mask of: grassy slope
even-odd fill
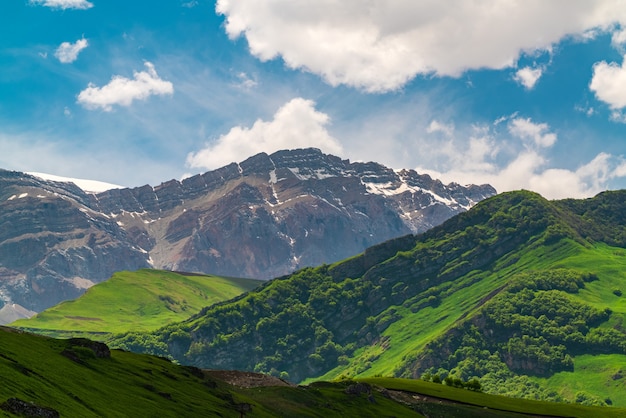
[[[597,244],[590,250],[581,252],[560,262],[557,266],[561,266],[593,271],[598,275],[599,280],[587,284],[576,297],[600,309],[609,308],[613,311],[611,318],[604,326],[614,326],[621,327],[626,319],[626,251],[621,248],[616,248],[601,244]],[[573,398],[577,392],[582,391],[593,393],[603,393],[612,400],[614,405],[626,407],[626,400],[624,396],[624,388],[626,381],[626,355],[613,354],[609,355],[582,355],[574,358],[574,372],[560,372],[548,378],[534,378],[534,380],[556,391],[569,398]],[[623,296],[618,296],[613,293],[613,289],[619,289],[625,292]]]
[[[102,333],[99,338],[111,333],[120,333],[128,331],[151,331],[171,322],[183,320],[200,311],[203,307],[232,298],[256,287],[263,282],[249,279],[228,278],[204,275],[189,275],[167,271],[145,269],[134,272],[127,271],[115,273],[109,280],[94,286],[78,299],[64,302],[40,313],[31,319],[19,320],[10,325],[52,336],[89,335],[93,338]]]
[[[463,290],[462,297],[447,298],[438,308],[427,308],[415,314],[409,311],[404,317],[386,330],[383,335],[387,337],[385,344],[388,348],[382,351],[378,346],[362,351],[347,369],[338,368],[320,378],[327,379],[335,378],[342,374],[357,376],[391,375],[403,355],[422,348],[435,336],[455,323],[466,311],[469,306],[476,305],[489,288],[505,283],[511,272],[503,268],[496,274],[487,275],[483,280]],[[567,245],[549,249],[560,253],[558,257],[545,257],[545,248],[538,253],[532,251],[520,260],[523,264],[525,258],[529,260],[526,268],[533,270],[564,267],[593,272],[598,275],[599,280],[587,284],[574,298],[578,298],[600,309],[609,308],[613,311],[611,319],[604,327],[623,323],[626,316],[626,296],[618,297],[612,291],[619,288],[626,289],[626,253],[623,249],[611,247],[604,244],[597,244],[592,247],[584,247],[570,241]],[[584,391],[612,399],[614,405],[626,408],[626,399],[623,392],[626,375],[626,355],[613,354],[611,355],[585,355],[575,357],[573,372],[560,372],[548,378],[534,378],[534,380],[569,399],[574,399],[577,392]],[[444,318],[438,323],[432,319]],[[376,361],[371,361],[371,357],[376,357]]]
[[[319,409],[326,416],[348,416],[354,413],[359,416],[418,416],[405,407],[376,394],[376,404],[371,404],[365,397],[350,397],[343,393],[343,387],[337,386],[322,392],[287,387],[275,388],[238,389],[220,382],[199,376],[190,369],[178,366],[160,358],[113,350],[111,358],[86,358],[81,365],[59,354],[67,345],[66,341],[9,332],[0,327],[0,374],[3,380],[0,390],[0,404],[9,398],[14,397],[56,410],[63,416],[82,417],[137,417],[156,416],[165,417],[238,416],[237,403],[248,403],[252,405],[252,416],[262,417],[289,416],[321,416]],[[1,410],[0,416],[13,416]]]
[[[531,415],[552,416],[587,417],[601,418],[622,416],[626,411],[624,409],[601,407],[592,407],[570,404],[564,404],[548,402],[531,401],[487,394],[449,387],[439,384],[417,380],[407,379],[377,378],[365,378],[357,380],[384,387],[391,390],[402,390],[464,403],[484,407],[483,411],[491,410],[517,412]]]
[[[161,358],[113,350],[110,358],[98,358],[78,352],[83,360],[79,363],[59,354],[68,347],[68,342],[12,331],[0,326],[0,375],[3,379],[0,389],[0,404],[13,397],[57,410],[62,416],[101,417],[148,416],[175,417],[218,416],[239,416],[238,404],[247,403],[253,407],[248,416],[263,417],[329,417],[360,416],[364,417],[423,416],[400,403],[395,402],[379,390],[372,390],[373,402],[365,394],[349,395],[344,391],[351,382],[317,383],[308,387],[262,387],[246,389],[231,386],[202,374],[197,370],[178,366]],[[423,382],[391,379],[374,379],[369,382],[379,387],[427,395],[469,404],[442,404],[438,399],[420,401],[416,409],[420,411],[429,411],[429,416],[523,416],[502,411],[531,413],[548,412],[553,416],[586,417],[621,417],[626,411],[613,408],[590,408],[507,399]],[[484,406],[497,411],[495,415],[487,415]],[[0,416],[13,417],[10,413],[0,410]]]
[[[513,265],[505,266],[510,263],[508,258],[502,259],[492,271],[471,272],[453,283],[450,296],[443,299],[438,307],[427,307],[414,313],[409,309],[400,307],[397,312],[402,316],[382,333],[383,338],[379,343],[362,350],[353,357],[347,366],[340,366],[318,378],[323,379],[334,379],[345,375],[355,377],[369,377],[378,375],[391,376],[407,354],[421,350],[431,341],[456,324],[459,320],[468,316],[482,304],[486,295],[505,285],[511,276],[521,271],[554,267],[555,263],[561,266],[562,260],[572,256],[577,257],[581,252],[586,253],[594,250],[587,250],[579,244],[568,240],[560,242],[549,248],[550,257],[546,257],[546,248],[542,246],[531,246]]]
[[[451,327],[481,302],[484,295],[506,283],[511,275],[521,270],[535,270],[564,267],[594,272],[598,275],[599,280],[587,284],[574,298],[578,298],[600,309],[609,308],[613,311],[610,321],[605,326],[620,324],[626,319],[626,296],[619,297],[612,293],[612,289],[620,288],[626,290],[626,251],[602,244],[586,247],[569,240],[549,248],[539,247],[529,251],[514,265],[503,269],[496,269],[497,273],[484,273],[481,280],[444,299],[437,308],[429,307],[414,313],[407,309],[400,310],[402,317],[383,332],[384,341],[362,350],[351,360],[350,365],[339,367],[320,377],[322,379],[333,379],[343,375],[355,377],[392,376],[406,354],[418,351],[434,338]],[[621,370],[626,380],[626,355],[613,354],[596,356],[588,355],[575,357],[575,368],[573,372],[560,372],[549,378],[533,378],[538,382],[556,391],[567,399],[574,399],[576,392],[581,391],[605,395],[610,398],[615,406],[626,407],[626,398],[623,393],[625,380],[613,378]]]

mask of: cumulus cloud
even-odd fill
[[[626,160],[607,153],[600,153],[575,169],[566,169],[552,166],[546,150],[557,141],[556,135],[552,134],[548,125],[543,123],[537,124],[528,119],[513,117],[508,123],[506,133],[494,131],[497,125],[479,127],[473,126],[469,141],[448,139],[444,144],[432,144],[427,150],[431,161],[438,161],[439,165],[437,169],[426,167],[417,167],[418,171],[428,173],[447,182],[451,181],[480,184],[487,183],[492,185],[500,192],[522,189],[533,190],[550,199],[590,197],[606,189],[609,181],[613,179],[626,177]]]
[[[146,71],[134,72],[132,79],[117,75],[113,77],[109,83],[99,88],[90,82],[87,88],[79,93],[77,102],[89,109],[96,109],[100,108],[106,111],[111,111],[114,105],[125,106],[130,106],[134,100],[144,100],[153,95],[171,95],[174,91],[173,84],[160,78],[155,69],[154,65],[149,62],[145,62]]]
[[[543,73],[543,68],[539,67],[539,68],[524,67],[515,72],[514,80],[524,87],[528,90],[533,89],[535,85]]]
[[[93,7],[92,3],[86,0],[30,0],[31,4],[43,5],[44,6],[55,9],[61,9],[63,10],[68,9],[72,9],[85,10]]]
[[[263,61],[281,57],[288,67],[308,71],[319,75],[332,85],[346,84],[371,92],[381,92],[398,89],[418,74],[435,74],[441,76],[458,76],[466,70],[484,68],[499,69],[515,66],[520,53],[548,50],[566,36],[582,35],[597,27],[607,29],[617,22],[626,22],[626,8],[617,0],[545,1],[541,0],[513,1],[488,0],[477,2],[458,0],[447,1],[379,0],[324,0],[303,4],[289,0],[217,0],[216,11],[226,17],[225,30],[231,38],[246,37],[251,53]]]
[[[204,149],[188,155],[187,163],[190,168],[214,169],[226,165],[232,162],[238,162],[252,155],[262,152],[272,153],[278,150],[309,147],[319,148],[326,152],[338,155],[342,154],[342,147],[338,141],[330,135],[326,128],[330,121],[328,114],[317,111],[313,101],[300,98],[294,98],[279,108],[271,121],[256,120],[252,127],[234,127],[227,133],[221,136],[213,143],[207,145]]]
[[[67,42],[63,42],[56,50],[54,56],[62,63],[71,63],[75,61],[78,57],[79,53],[84,49],[88,47],[88,42],[85,38],[78,40],[74,43]]]
[[[609,63],[602,61],[593,65],[593,76],[589,87],[595,94],[598,99],[606,103],[614,110],[626,107],[626,55],[625,55],[621,66],[614,62]]]
[[[523,118],[514,118],[509,124],[509,132],[516,137],[523,139],[532,139],[535,145],[542,147],[551,147],[556,142],[557,138],[556,134],[549,132],[548,133],[549,127],[546,123],[541,123],[537,124],[532,122],[530,118],[525,119]]]

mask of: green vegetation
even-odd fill
[[[170,417],[237,416],[247,410],[254,417],[303,416],[419,416],[406,407],[382,396],[379,392],[372,392],[373,403],[365,396],[348,395],[345,390],[346,383],[315,388],[279,387],[261,387],[246,389],[231,386],[196,368],[178,366],[164,359],[113,350],[109,357],[99,351],[92,351],[88,342],[52,339],[8,331],[0,327],[0,374],[4,381],[0,387],[0,405],[13,398],[57,411],[63,417],[144,417],[149,416]],[[0,416],[15,416],[0,408]]]
[[[595,407],[572,404],[523,400],[514,398],[492,395],[450,387],[445,385],[410,379],[386,378],[363,378],[357,380],[392,390],[400,390],[460,402],[467,405],[481,406],[483,415],[478,414],[475,416],[509,416],[505,412],[516,412],[530,415],[543,416],[593,417],[595,418],[619,416],[624,413],[624,409]],[[453,416],[471,416],[462,414]]]
[[[17,403],[58,413],[62,417],[143,417],[150,416],[169,417],[230,416],[271,417],[344,417],[349,416],[372,417],[452,416],[475,417],[521,417],[542,413],[557,417],[621,417],[626,411],[615,408],[596,408],[562,404],[552,404],[508,399],[426,382],[397,379],[365,379],[357,381],[317,382],[307,386],[291,386],[277,380],[271,380],[234,373],[238,386],[230,385],[218,374],[193,367],[178,366],[162,358],[108,349],[105,345],[82,339],[58,340],[0,327],[0,375],[4,378],[0,390],[0,417],[20,416],[7,411],[11,399],[18,399]]]
[[[209,307],[187,320],[149,333],[128,333],[112,341],[116,347],[167,356],[182,363],[211,368],[253,370],[300,381],[389,376],[419,378],[426,374],[450,382],[479,380],[482,391],[518,397],[626,407],[626,396],[608,387],[615,382],[616,366],[626,360],[626,331],[622,324],[626,315],[626,299],[614,291],[624,288],[626,263],[626,192],[606,192],[591,200],[550,202],[529,191],[499,194],[422,235],[389,241],[341,263],[302,270],[271,282],[234,300]],[[587,358],[609,358],[614,364],[600,373],[592,387],[559,386],[559,375],[577,382],[588,376],[580,364],[597,364]]]
[[[30,319],[15,321],[11,326],[54,337],[87,336],[93,339],[106,340],[110,334],[130,331],[149,331],[157,329],[168,323],[184,320],[209,305],[233,298],[258,286],[262,281],[145,269],[134,272],[125,271],[116,273],[108,280],[92,287],[82,296],[75,300],[64,302],[42,312]]]
[[[583,353],[626,353],[624,334],[612,328],[599,328],[611,315],[610,309],[601,310],[571,297],[585,287],[585,282],[599,279],[591,274],[582,274],[572,270],[556,269],[543,272],[517,274],[506,289],[486,303],[476,315],[454,327],[429,344],[410,365],[404,365],[403,370],[411,370],[411,374],[418,373],[430,364],[437,364],[426,369],[424,373],[428,376],[435,374],[444,379],[467,379],[480,376],[483,389],[491,393],[560,401],[564,399],[556,390],[539,385],[524,375],[541,376],[551,376],[560,371],[574,371],[574,357]],[[565,399],[585,404],[605,405],[605,400],[588,394],[583,397],[567,393]]]

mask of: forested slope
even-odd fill
[[[120,347],[171,356],[181,362],[202,367],[252,370],[271,373],[298,381],[314,377],[385,375],[468,379],[478,376],[488,391],[504,390],[508,395],[577,400],[581,402],[626,404],[626,399],[611,388],[581,394],[574,390],[554,390],[547,379],[558,373],[577,373],[577,359],[584,355],[624,356],[622,321],[626,307],[619,294],[625,278],[624,236],[625,192],[609,192],[584,201],[548,201],[536,194],[523,191],[501,194],[423,234],[389,241],[343,262],[308,269],[271,281],[261,288],[233,300],[206,309],[190,319],[149,334],[128,334],[114,342]],[[620,370],[602,372],[607,380]]]

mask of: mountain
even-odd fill
[[[289,273],[298,268],[334,262],[360,252],[372,245],[395,237],[426,230],[496,193],[491,186],[461,186],[454,183],[447,185],[411,170],[395,171],[376,163],[349,162],[311,148],[255,155],[244,161],[180,181],[172,180],[158,186],[108,190],[97,194],[87,193],[72,183],[56,182],[18,172],[0,171],[0,300],[38,312],[61,301],[75,298],[91,286],[107,279],[116,271],[148,268],[209,273],[224,276],[266,279]]]
[[[287,377],[295,381],[379,375],[453,381],[479,378],[484,390],[494,393],[593,404],[626,405],[623,387],[626,374],[626,303],[622,293],[626,288],[626,191],[605,192],[592,199],[549,201],[536,194],[524,191],[499,194],[422,234],[401,237],[367,249],[364,253],[335,264],[303,269],[293,274],[275,279],[235,300],[208,307],[189,319],[151,333],[130,333],[111,343],[130,350],[170,356],[182,363],[200,367],[251,370]]]
[[[246,416],[263,417],[424,417],[528,417],[532,416],[613,418],[625,415],[625,409],[591,407],[509,399],[422,381],[399,379],[369,379],[365,381],[318,382],[305,386],[296,386],[271,376],[231,371],[211,371],[177,365],[162,358],[109,349],[106,345],[79,338],[64,340],[47,338],[0,327],[0,374],[4,380],[0,387],[0,417],[152,417]]]
[[[10,303],[4,305],[0,310],[0,324],[5,324],[13,322],[17,320],[22,319],[29,318],[36,314],[34,311],[30,311],[26,309],[19,305]]]
[[[93,204],[97,195],[90,195],[71,183],[60,183],[47,181],[22,173],[6,171],[0,171],[0,299],[5,303],[17,304],[32,311],[39,311],[64,300],[75,298],[95,283],[108,279],[114,271],[133,270],[149,266],[148,254],[133,243],[128,233],[110,216],[99,211]]]
[[[229,278],[188,273],[143,269],[135,272],[124,271],[116,273],[109,279],[92,287],[77,299],[63,302],[45,310],[32,318],[15,321],[11,326],[55,337],[85,337],[101,340],[108,338],[112,333],[120,333],[132,330],[148,331],[158,329],[165,324],[186,319],[206,306],[233,298],[260,285],[262,281],[250,279]]]

